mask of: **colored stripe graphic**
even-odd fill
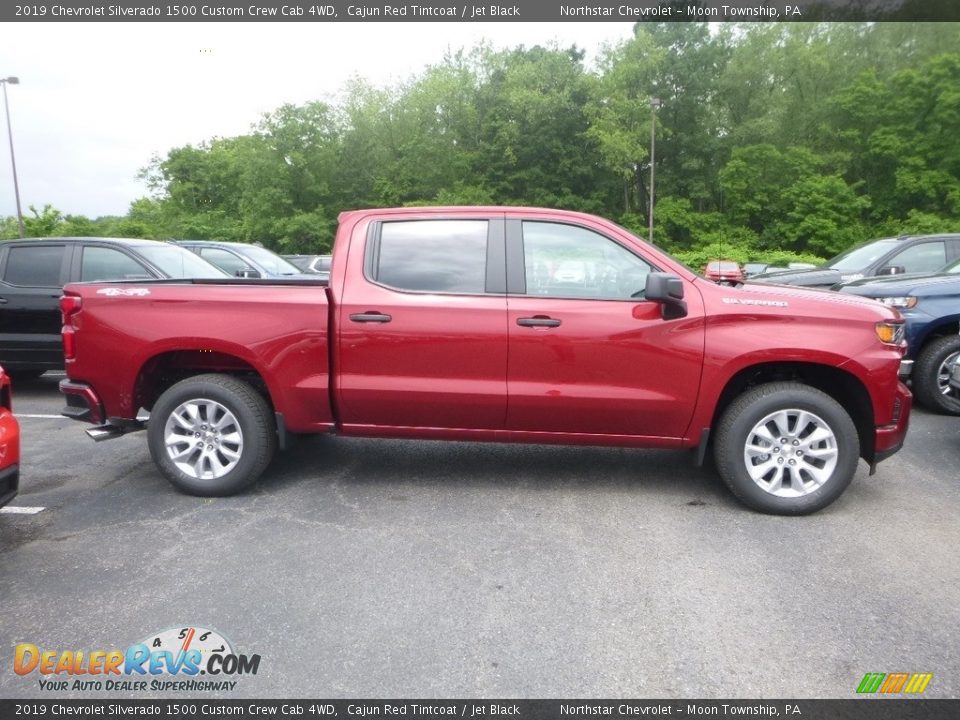
[[[879,691],[880,693],[891,694],[899,693],[905,684],[908,677],[908,673],[889,673]]]
[[[856,693],[876,693],[886,675],[883,673],[867,673],[864,677],[857,689]]]
[[[923,693],[933,676],[932,673],[914,673],[903,692],[909,693]]]
[[[896,694],[901,693],[916,694],[923,693],[933,678],[933,673],[905,673],[901,672],[888,674],[882,673],[866,673],[857,688],[856,692],[862,694],[880,693],[887,694]]]

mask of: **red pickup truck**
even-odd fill
[[[821,291],[767,285],[718,287],[612,222],[580,213],[544,209],[477,207],[347,211],[340,216],[329,284],[308,280],[205,280],[70,284],[62,297],[66,415],[98,425],[88,433],[102,439],[146,427],[150,453],[163,475],[184,492],[200,495],[234,494],[254,481],[293,433],[695,449],[698,462],[712,446],[719,474],[737,497],[752,508],[778,514],[812,513],[834,501],[850,483],[861,456],[872,467],[901,448],[907,429],[912,397],[897,375],[905,347],[899,313],[869,300]]]

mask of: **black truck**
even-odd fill
[[[13,379],[39,378],[46,370],[63,368],[59,299],[65,283],[80,281],[161,278],[207,278],[226,277],[225,273],[189,251],[170,243],[148,240],[85,238],[43,238],[0,241],[0,363]]]

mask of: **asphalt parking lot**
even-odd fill
[[[219,630],[239,652],[262,655],[258,674],[241,678],[234,691],[208,697],[514,697],[850,698],[866,672],[932,672],[927,698],[957,698],[960,684],[960,419],[915,411],[906,447],[870,477],[863,462],[851,487],[837,503],[811,518],[770,517],[745,510],[726,492],[711,468],[695,469],[681,452],[311,438],[279,456],[253,491],[230,499],[198,499],[179,494],[155,471],[142,433],[95,445],[77,423],[55,417],[61,406],[54,375],[13,389],[23,437],[22,489],[13,506],[45,508],[35,514],[1,514],[0,698],[43,697],[35,673],[21,678],[10,669],[16,643],[58,650],[120,649],[167,628],[198,626]],[[57,692],[56,697],[131,697],[121,692]]]

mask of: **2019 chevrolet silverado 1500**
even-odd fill
[[[766,285],[716,286],[612,222],[581,213],[530,208],[409,208],[345,212],[340,217],[329,285],[303,280],[158,281],[69,285],[62,300],[67,378],[60,385],[68,400],[63,414],[95,424],[90,434],[106,438],[146,426],[149,449],[159,469],[178,489],[202,496],[239,492],[258,477],[292,433],[696,449],[700,460],[711,445],[720,475],[736,496],[754,509],[779,514],[806,514],[832,503],[851,482],[860,456],[873,466],[900,448],[907,430],[912,395],[898,380],[903,326],[898,312],[869,300],[827,292]]]

